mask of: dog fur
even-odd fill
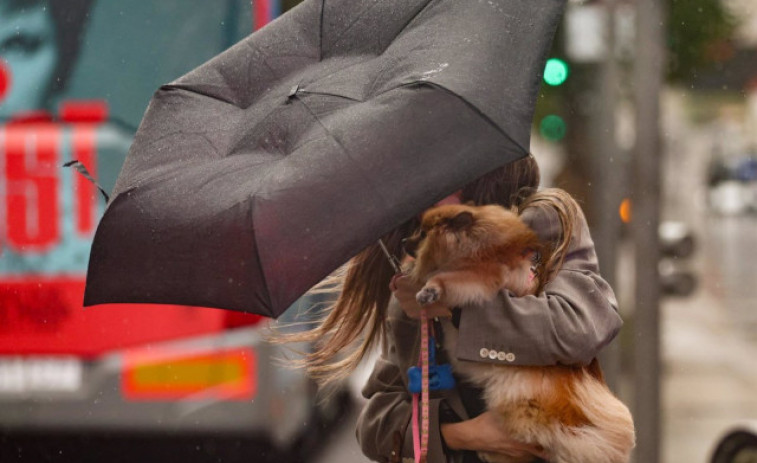
[[[483,389],[487,408],[501,416],[503,429],[515,440],[544,447],[551,463],[627,463],[635,443],[634,425],[629,410],[607,387],[596,359],[589,366],[514,366],[460,361],[450,354],[453,369]],[[416,298],[421,305],[439,302],[449,307],[463,307],[493,299],[499,291],[505,289],[519,296],[535,294],[543,282],[531,272],[533,254],[547,251],[534,232],[513,213],[498,206],[443,205],[429,210],[423,216],[420,230],[408,240],[407,247],[415,247],[416,259],[409,275],[418,283],[423,285]],[[449,321],[444,321],[443,326],[446,351],[453,354],[457,341],[457,331]],[[516,463],[514,460],[491,454],[478,454],[484,461],[495,463]]]

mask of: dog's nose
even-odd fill
[[[414,258],[416,257],[415,252],[416,254],[417,246],[418,244],[416,240],[414,240],[411,238],[406,238],[402,239],[402,245],[404,249],[407,254]]]

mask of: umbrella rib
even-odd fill
[[[353,19],[332,41],[332,45],[335,45],[348,31],[352,29],[355,24],[373,8],[378,5],[379,0],[374,0],[374,2]],[[400,29],[395,38],[401,34],[420,14],[428,8],[432,0],[426,0],[426,3],[410,18],[407,21]],[[321,59],[323,52],[323,19],[325,0],[322,2],[321,19]],[[386,49],[382,42],[381,47],[382,48],[381,55]]]
[[[148,148],[165,139],[172,137],[176,135],[194,135],[198,136],[206,141],[208,145],[213,151],[216,155],[220,155],[219,154],[218,148],[214,145],[209,137],[208,138],[207,132],[197,132],[182,130],[177,130],[172,132],[166,133],[158,138],[149,143],[144,146]]]
[[[259,242],[254,227],[250,227],[253,237],[253,241],[258,255],[258,259],[251,259],[251,261],[256,263],[258,268],[260,277],[262,280],[264,288],[269,288],[265,272],[263,268],[262,257],[259,250]],[[254,219],[254,214],[255,202],[257,197],[252,195],[250,205],[247,209],[249,223],[252,224]],[[264,298],[270,313],[273,313],[273,310],[270,291],[266,291],[265,294],[259,295],[259,296]]]
[[[471,108],[481,117],[516,146],[522,150],[524,154],[528,154],[530,150],[526,149],[511,136],[483,111],[475,105],[462,96],[442,85],[438,83],[426,80],[418,81],[407,82],[379,93],[372,96],[374,98],[394,90],[405,87],[422,86],[426,85],[443,91],[453,96],[462,101]]]
[[[340,148],[344,154],[349,155],[350,152],[336,136],[332,134],[326,126],[320,119],[302,99],[298,99],[304,107],[308,112],[324,131]]]
[[[355,98],[331,92],[311,91],[304,89],[300,89],[298,93],[304,94],[324,96],[329,96],[344,99],[355,102],[362,102],[362,100]]]
[[[328,135],[331,139],[335,141],[344,153],[349,153],[349,152],[339,139],[333,135],[323,123],[320,119],[302,99],[298,99],[308,112],[313,118],[321,127]]]
[[[433,0],[427,0],[424,6],[417,11],[412,17],[408,19],[408,21],[404,24],[395,38],[398,36],[408,28],[426,9],[428,9]]]
[[[278,81],[281,77],[268,62],[267,59],[270,57],[265,53],[258,47],[249,40],[245,44],[251,49],[256,52],[260,54],[263,58],[263,63],[270,72],[275,76]],[[253,66],[255,63],[252,61],[250,61],[249,66]]]
[[[334,45],[339,42],[339,41],[363,16],[377,5],[380,0],[373,0],[373,2],[370,6],[366,8],[353,18],[353,20],[343,29],[340,32],[334,39],[331,44]],[[324,1],[325,6],[325,0]]]
[[[322,0],[321,3],[320,19],[319,42],[319,62],[323,60],[323,41],[324,23],[325,1],[327,0]]]

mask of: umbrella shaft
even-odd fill
[[[402,273],[398,259],[392,254],[390,252],[384,243],[382,239],[379,239],[378,242],[382,250],[389,261],[394,270],[396,274]]]

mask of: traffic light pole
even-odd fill
[[[633,411],[637,434],[637,445],[634,459],[638,463],[657,463],[660,458],[661,439],[660,360],[660,287],[658,274],[659,250],[658,235],[660,208],[661,173],[660,98],[664,72],[664,49],[665,25],[662,0],[636,0],[637,31],[636,56],[634,73],[636,116],[636,142],[633,163],[634,168],[632,226],[635,251],[635,268],[634,379],[634,396]]]
[[[591,116],[593,120],[590,126],[593,149],[591,178],[595,185],[594,206],[596,215],[594,240],[602,276],[614,288],[619,288],[616,274],[620,221],[618,210],[621,201],[624,184],[622,177],[622,162],[616,139],[615,117],[616,107],[619,97],[619,71],[615,53],[616,41],[614,23],[616,7],[616,0],[605,0],[603,14],[606,49],[605,55],[598,64],[596,73],[598,97],[597,111]],[[618,393],[621,373],[621,355],[619,338],[600,352],[600,359],[607,383],[614,392]]]

